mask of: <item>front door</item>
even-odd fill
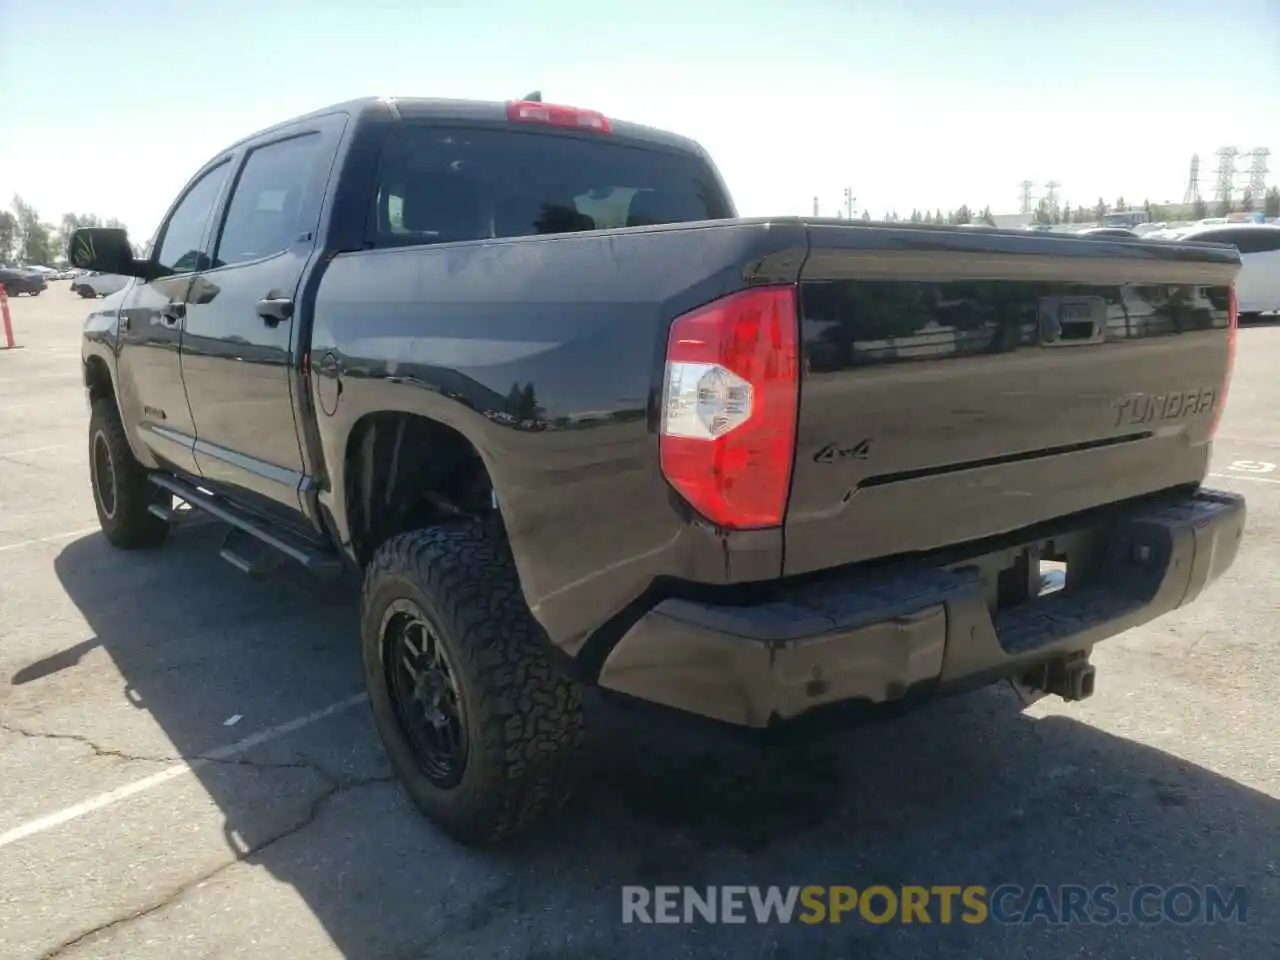
[[[295,322],[292,308],[302,274],[314,248],[314,232],[324,180],[315,174],[329,154],[330,141],[318,130],[307,130],[249,149],[233,188],[209,268],[197,277],[189,294],[182,351],[183,377],[196,428],[195,458],[209,486],[260,512],[287,522],[299,519],[301,487],[306,473],[294,412],[293,375]]]
[[[175,204],[157,236],[151,262],[165,275],[149,282],[135,280],[125,294],[119,317],[117,345],[117,392],[124,423],[134,425],[132,440],[140,456],[148,454],[164,467],[194,475],[199,472],[194,457],[195,426],[184,389],[180,360],[180,343],[190,287],[200,262],[213,212],[231,169],[230,161],[224,161],[197,176]]]

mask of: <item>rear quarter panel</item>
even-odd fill
[[[665,574],[706,580],[761,579],[779,575],[782,534],[720,536],[688,521],[659,472],[655,415],[667,333],[672,317],[751,283],[796,279],[806,243],[801,226],[722,222],[379,250],[337,255],[328,266],[315,296],[311,369],[324,370],[329,354],[341,369],[342,392],[331,416],[320,396],[321,374],[311,376],[326,476],[320,503],[346,538],[349,528],[344,497],[348,441],[361,418],[379,411],[400,411],[425,416],[452,427],[470,440],[489,468],[529,605],[557,644],[573,654],[588,634]]]

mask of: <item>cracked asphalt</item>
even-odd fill
[[[762,750],[593,710],[592,757],[579,800],[545,831],[506,851],[467,852],[442,838],[412,811],[387,769],[361,696],[353,587],[335,589],[289,569],[265,583],[247,580],[218,558],[219,526],[195,518],[159,553],[120,555],[98,537],[87,479],[86,409],[78,381],[78,325],[89,307],[59,283],[39,298],[11,301],[21,350],[0,354],[0,958],[32,958],[553,958],[756,957],[1011,958],[1276,956],[1280,941],[1280,756],[1274,678],[1280,589],[1276,568],[1280,499],[1280,388],[1276,381],[1280,326],[1246,328],[1210,483],[1248,496],[1250,522],[1238,564],[1194,605],[1100,647],[1097,696],[1079,705],[1046,700],[1023,712],[1003,688],[990,689],[799,748]],[[874,925],[851,919],[837,926],[623,926],[620,887],[625,884],[1003,884],[1222,884],[1248,887],[1247,920],[1235,925]]]

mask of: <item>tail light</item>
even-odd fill
[[[554,126],[592,130],[603,133],[609,133],[611,128],[608,119],[601,113],[568,106],[549,104],[538,101],[516,101],[507,104],[507,117],[509,121],[518,122],[539,123]]]
[[[1232,286],[1229,291],[1228,306],[1227,359],[1226,368],[1210,433],[1211,437],[1216,435],[1217,429],[1226,406],[1230,383],[1232,377],[1237,346],[1238,330],[1238,303],[1236,289]]]
[[[795,447],[799,381],[797,304],[794,286],[767,286],[740,292],[713,302],[673,321],[667,346],[660,442],[660,465],[666,480],[704,517],[723,528],[744,529],[775,527],[782,524],[788,499]]]

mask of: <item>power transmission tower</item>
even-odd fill
[[[844,188],[844,198],[846,210],[846,219],[853,220],[853,208],[855,200],[851,187]]]
[[[1193,154],[1191,158],[1187,188],[1184,194],[1183,204],[1195,204],[1202,200],[1199,181],[1200,159],[1199,154]]]
[[[1235,176],[1235,159],[1239,152],[1236,147],[1222,147],[1215,152],[1219,159],[1219,164],[1216,174],[1216,180],[1215,199],[1226,204],[1230,204],[1234,198]]]
[[[1263,147],[1258,147],[1246,154],[1251,160],[1248,176],[1248,188],[1256,209],[1260,209],[1267,190],[1266,183],[1266,176],[1268,172],[1267,159],[1270,154],[1270,149]]]
[[[1033,182],[1029,180],[1025,180],[1020,183],[1021,193],[1020,195],[1021,199],[1020,212],[1023,214],[1028,214],[1032,212],[1032,198],[1031,193],[1033,186]]]
[[[1056,210],[1058,206],[1057,190],[1062,184],[1057,181],[1049,181],[1044,184],[1046,191],[1046,195],[1045,200],[1050,211]]]

